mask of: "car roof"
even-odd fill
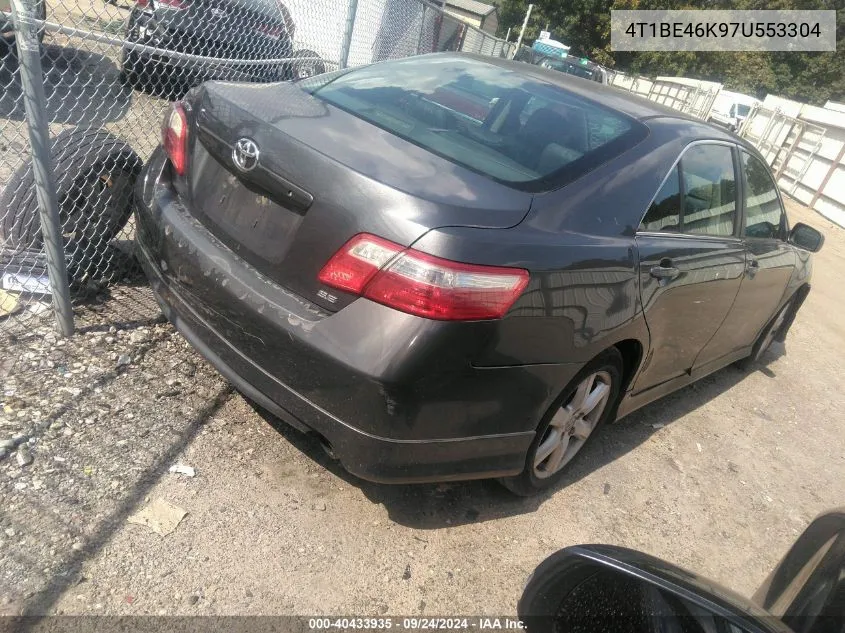
[[[722,140],[740,145],[756,154],[757,150],[744,139],[724,129],[690,116],[641,96],[616,87],[589,81],[558,71],[523,62],[468,53],[440,53],[439,55],[462,59],[471,58],[507,70],[530,76],[543,82],[558,86],[585,98],[622,113],[643,123],[648,127],[650,120],[660,119],[662,125],[675,125],[684,129],[686,134],[709,139]]]

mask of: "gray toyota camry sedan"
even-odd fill
[[[773,340],[783,340],[810,288],[811,254],[822,246],[822,234],[803,224],[790,228],[771,172],[756,150],[738,137],[613,88],[519,62],[454,54],[434,54],[322,75],[298,82],[261,85],[211,82],[193,90],[164,117],[162,145],[150,160],[135,192],[140,258],[166,314],[180,332],[244,394],[303,432],[315,434],[348,471],[368,480],[411,482],[498,477],[513,491],[526,495],[553,485],[599,427],[733,362],[756,362]]]

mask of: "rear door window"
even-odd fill
[[[744,236],[758,238],[784,239],[786,230],[786,216],[775,184],[768,167],[757,158],[745,152],[741,152],[743,170],[745,178],[745,193],[744,197],[745,211],[745,223]]]
[[[676,166],[671,171],[646,213],[638,230],[652,232],[676,232],[723,237],[734,236],[737,214],[737,190],[732,148],[726,145],[708,144],[698,144],[687,149]]]
[[[726,145],[704,144],[691,147],[681,158],[681,183],[683,194],[683,215],[682,224],[684,233],[718,236],[730,236],[734,234],[737,205],[737,188],[731,147]]]

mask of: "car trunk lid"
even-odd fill
[[[354,298],[334,291],[330,300],[317,277],[322,266],[351,236],[368,231],[407,246],[431,229],[450,225],[495,229],[512,227],[526,217],[532,194],[515,190],[454,164],[358,118],[322,102],[290,83],[267,85],[209,83],[205,85],[193,103],[195,127],[188,178],[188,207],[221,241],[265,275],[326,308],[338,309]],[[258,153],[256,164],[235,165],[236,147],[240,139],[253,144]]]

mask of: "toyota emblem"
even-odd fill
[[[257,166],[259,157],[259,149],[256,143],[252,140],[248,138],[241,138],[236,143],[232,152],[232,158],[235,165],[238,169],[244,172],[248,172],[252,170]]]

